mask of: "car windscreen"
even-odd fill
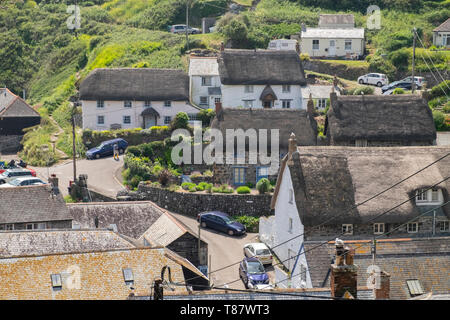
[[[260,262],[256,261],[250,261],[246,264],[248,264],[248,272],[249,274],[253,274],[264,273],[265,271],[264,267],[263,266]]]
[[[270,255],[270,251],[267,249],[257,249],[256,251],[256,255]]]
[[[16,179],[11,181],[8,183],[15,186],[20,186],[21,181],[18,179]]]
[[[221,217],[224,221],[226,224],[230,224],[234,222],[234,221],[229,218],[230,217],[225,216],[221,216]]]

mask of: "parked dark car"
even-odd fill
[[[207,227],[213,229],[227,233],[229,235],[240,235],[245,234],[246,230],[245,226],[233,220],[225,213],[217,211],[207,212],[202,213],[197,216],[197,220],[203,228]]]
[[[115,139],[102,142],[99,146],[91,149],[86,152],[86,155],[87,159],[97,159],[101,157],[108,156],[112,156],[114,152],[114,145],[117,144],[119,153],[120,154],[124,153],[125,150],[128,146],[128,142],[123,139],[119,138]]]
[[[239,268],[239,276],[243,282],[246,288],[252,288],[259,284],[269,284],[269,278],[262,263],[256,258],[252,257],[245,257],[241,262]]]
[[[382,92],[383,93],[389,90],[392,90],[396,88],[401,88],[405,90],[412,90],[412,82],[399,81],[395,81],[388,85],[384,86],[381,88]],[[416,89],[420,90],[421,88],[421,86],[417,84],[416,85]]]

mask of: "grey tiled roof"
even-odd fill
[[[54,195],[48,185],[40,185],[38,186],[33,186],[6,188],[0,188],[0,224],[11,223],[43,222],[50,221],[62,221],[73,220],[61,194]]]
[[[450,18],[449,18],[439,26],[432,31],[438,32],[441,32],[450,31]]]

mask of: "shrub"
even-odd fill
[[[263,194],[269,191],[271,186],[270,182],[267,178],[263,178],[259,180],[256,185],[256,188],[260,194]]]
[[[136,157],[140,157],[142,154],[140,149],[138,148],[140,147],[134,146],[130,146],[127,148],[127,152],[130,153]]]
[[[248,233],[249,232],[254,233],[258,233],[259,231],[259,218],[251,216],[241,215],[243,216],[233,216],[232,218],[236,221],[242,224],[246,227]]]
[[[211,184],[207,184],[209,185],[205,188],[207,193],[212,193],[213,191],[213,185]]]
[[[450,102],[447,102],[443,107],[444,114],[445,113],[450,113]]]
[[[160,171],[158,179],[159,183],[164,187],[167,186],[167,185],[172,177],[172,174],[166,169],[164,169]]]
[[[173,184],[171,185],[170,185],[168,189],[169,191],[173,192],[177,191],[180,187],[179,185]]]
[[[220,186],[221,193],[233,193],[234,191],[234,189],[228,185],[226,184],[224,184]]]
[[[438,111],[433,111],[433,117],[436,129],[436,130],[441,131],[447,130],[446,129],[445,116],[442,112]]]
[[[133,176],[129,183],[130,187],[134,189],[135,188],[138,186],[139,182],[143,181],[142,180],[140,176],[136,175],[134,176]]]
[[[303,61],[309,61],[310,59],[310,57],[308,53],[301,53],[300,55],[300,59]]]
[[[374,93],[374,89],[373,87],[365,86],[359,86],[354,90],[353,95],[370,95]]]
[[[195,186],[190,186],[188,190],[190,192],[196,192],[197,190]]]
[[[77,200],[73,199],[71,195],[68,195],[64,197],[64,201],[67,203],[75,203],[76,201]]]
[[[164,168],[159,164],[158,163],[154,165],[151,169],[151,173],[155,176],[159,176],[161,172]]]
[[[215,117],[215,111],[212,109],[202,109],[197,115],[198,119],[202,121],[202,126],[206,127],[210,125],[211,120]]]
[[[206,177],[211,177],[213,176],[213,172],[211,170],[207,170],[203,172],[203,176]]]
[[[203,191],[207,189],[211,186],[213,185],[205,182],[202,182],[200,183],[196,186],[197,191]]]
[[[251,182],[247,182],[246,185],[248,187],[251,189],[254,188],[254,184]]]
[[[369,72],[377,72],[386,74],[390,79],[395,78],[396,69],[394,65],[389,61],[384,59],[383,57],[376,55],[375,55],[370,58],[369,67]]]
[[[252,191],[251,190],[249,187],[245,186],[241,186],[237,188],[236,191],[239,194],[248,194]]]
[[[188,124],[189,118],[186,112],[178,112],[175,117],[172,121],[171,124],[171,128],[172,130],[181,129],[186,129],[188,128]]]
[[[448,80],[441,82],[439,85],[435,86],[431,89],[430,98],[434,98],[443,96],[450,95],[450,80]]]
[[[189,190],[190,187],[195,187],[197,186],[193,183],[189,182],[185,182],[181,184],[182,189],[185,190]]]
[[[408,69],[409,62],[408,64],[410,54],[409,50],[406,48],[402,48],[389,54],[389,59],[392,64],[399,70],[403,71]]]
[[[394,95],[405,94],[405,90],[401,88],[395,88],[393,92],[392,92]]]

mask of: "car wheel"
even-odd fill
[[[201,222],[201,227],[206,228],[206,222]]]
[[[123,154],[124,150],[123,149],[119,149],[119,154]]]
[[[97,153],[95,156],[96,159],[99,159],[100,157],[99,153],[98,155]]]
[[[377,85],[378,87],[382,87],[382,83],[380,82],[378,82]]]
[[[228,229],[228,235],[233,236],[234,235],[234,231],[230,229],[229,231]]]
[[[364,83],[363,79],[360,79],[359,82],[359,84],[364,84]]]

